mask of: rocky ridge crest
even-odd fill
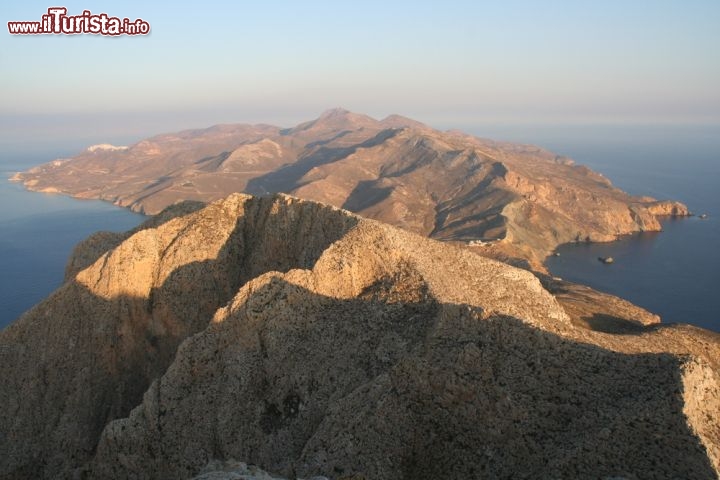
[[[364,475],[376,479],[497,476],[586,477],[595,476],[716,478],[720,465],[719,378],[720,342],[715,334],[684,326],[642,326],[617,333],[589,328],[557,300],[562,285],[544,285],[531,273],[333,207],[281,195],[263,198],[237,194],[207,206],[180,204],[125,235],[95,235],[75,251],[64,286],[0,333],[0,469],[0,478],[188,478],[202,473],[208,463],[239,459],[287,477]]]

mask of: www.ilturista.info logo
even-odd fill
[[[52,7],[47,9],[47,14],[42,15],[41,21],[16,21],[8,22],[8,30],[10,34],[20,35],[47,34],[91,34],[116,36],[121,35],[147,35],[150,31],[150,24],[142,19],[132,21],[127,18],[122,19],[110,16],[105,13],[93,14],[88,10],[84,10],[82,15],[68,16],[66,7]]]

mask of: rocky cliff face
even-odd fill
[[[192,478],[218,462],[244,461],[287,477],[364,475],[368,478],[585,477],[649,477],[716,478],[720,468],[719,377],[720,342],[716,335],[693,328],[633,325],[633,329],[614,332],[582,319],[592,308],[568,310],[560,299],[565,285],[542,282],[528,272],[328,206],[281,196],[262,198],[234,195],[201,209],[197,204],[180,204],[126,235],[93,237],[76,249],[63,287],[0,333],[0,478]],[[633,310],[617,309],[618,321]]]
[[[409,119],[394,115],[380,121],[342,110],[330,110],[317,119],[287,130],[265,125],[227,125],[154,137],[122,150],[90,149],[71,159],[52,162],[15,176],[32,190],[67,193],[82,198],[101,198],[151,215],[180,200],[212,201],[234,192],[261,194],[280,192],[333,205],[437,239],[463,242],[500,240],[482,249],[483,254],[502,258],[513,257],[530,261],[536,268],[557,244],[574,241],[609,241],[620,235],[638,231],[661,230],[656,215],[688,215],[687,207],[675,202],[658,202],[650,198],[633,197],[613,187],[606,178],[569,160],[533,146],[493,142],[454,132],[441,132]]]

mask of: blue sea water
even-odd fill
[[[607,244],[564,245],[559,250],[561,256],[548,258],[547,265],[554,275],[623,297],[660,315],[665,322],[684,322],[720,331],[720,126],[485,126],[463,127],[470,133],[493,139],[537,144],[603,173],[617,186],[633,194],[680,200],[698,214],[707,213],[708,219],[690,218],[665,221],[663,233],[644,233]],[[124,231],[143,221],[141,216],[99,201],[81,201],[62,196],[33,193],[5,180],[11,173],[57,157],[57,152],[39,155],[0,155],[0,273],[0,328],[9,323],[60,285],[68,256],[76,243],[94,231],[103,230]],[[612,265],[604,265],[596,259],[601,256],[613,256],[617,261]]]
[[[492,138],[536,144],[572,158],[576,161],[604,174],[617,186],[632,194],[652,196],[659,199],[674,199],[686,203],[693,213],[709,215],[705,220],[695,217],[664,220],[662,233],[645,233],[626,237],[617,242],[605,244],[570,244],[559,247],[560,257],[550,257],[545,263],[554,275],[623,297],[661,316],[664,322],[682,322],[720,331],[720,126],[604,126],[476,128],[474,133]],[[613,256],[615,264],[606,265],[598,261],[598,257]]]
[[[7,178],[14,172],[28,168],[35,164],[55,158],[52,154],[24,157],[20,155],[0,155],[0,246],[0,328],[6,326],[35,304],[47,296],[61,284],[67,260],[74,246],[95,231],[125,231],[139,224],[145,217],[100,201],[76,200],[65,196],[26,192],[21,185],[8,182]]]

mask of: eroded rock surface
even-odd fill
[[[490,141],[455,132],[442,132],[396,114],[380,121],[340,109],[327,111],[317,119],[287,130],[267,125],[227,125],[156,136],[124,149],[89,149],[74,158],[50,162],[14,176],[31,190],[61,192],[82,198],[99,198],[152,215],[167,206],[183,200],[213,201],[236,191],[259,195],[280,192],[337,206],[439,240],[463,242],[498,241],[482,250],[482,254],[513,261],[523,260],[540,270],[542,261],[558,244],[576,241],[610,241],[623,234],[662,229],[657,216],[689,214],[682,203],[631,196],[614,187],[606,177],[538,147]]]
[[[592,299],[571,309],[561,295],[570,287],[539,280],[533,274],[421,236],[327,206],[280,195],[261,199],[237,194],[204,207],[182,204],[126,235],[93,237],[76,250],[63,287],[0,333],[0,401],[6,407],[0,415],[0,478],[193,478],[213,463],[237,458],[284,477],[449,478],[507,477],[520,478],[717,478],[720,458],[718,336],[686,326],[659,326],[625,305],[617,317],[638,317],[636,328],[617,332],[583,321]]]

